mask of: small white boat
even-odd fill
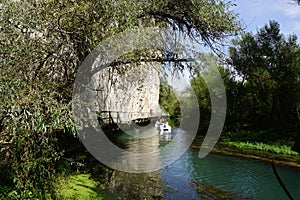
[[[160,126],[160,134],[167,133],[171,133],[171,127],[172,126],[168,125],[167,121],[166,123],[162,123]]]

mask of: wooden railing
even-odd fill
[[[109,111],[103,110],[105,111],[98,112],[98,118],[101,124],[102,123],[107,124],[107,123],[111,124],[112,123],[117,123],[128,124],[137,119],[157,118],[160,118],[169,116],[169,115],[163,112],[133,112],[113,111]]]

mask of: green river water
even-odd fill
[[[156,173],[161,183],[161,196],[163,199],[184,200],[201,199],[200,195],[197,191],[197,185],[207,184],[223,190],[237,194],[247,199],[258,199],[265,200],[273,199],[283,200],[288,199],[273,173],[271,164],[256,160],[240,158],[236,157],[210,153],[206,158],[198,159],[198,150],[192,149],[188,149],[180,158],[170,165],[161,169]],[[279,175],[294,199],[300,199],[300,170],[288,167],[276,166]],[[148,142],[141,142],[142,140],[126,134],[116,135],[114,139],[116,143],[122,144],[121,147],[129,149],[139,149],[143,144],[143,148],[147,148],[147,144],[152,144]],[[155,141],[159,136],[159,147],[153,147],[153,143],[150,148],[158,148],[167,144],[173,138],[175,134],[185,134],[180,131],[174,131],[168,135],[160,135],[158,130],[151,128],[144,131],[152,134],[155,130],[158,135],[154,135]],[[140,130],[138,134],[142,134]],[[140,184],[145,184],[141,182]]]

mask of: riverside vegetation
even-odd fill
[[[69,194],[68,187],[86,191],[87,196],[82,198],[96,197],[102,199],[101,194],[108,169],[93,159],[84,149],[80,143],[72,120],[71,107],[72,91],[77,69],[91,50],[105,39],[128,29],[143,26],[165,27],[182,32],[209,47],[215,52],[219,54],[225,37],[239,35],[241,28],[237,15],[230,10],[235,5],[231,2],[201,0],[197,1],[166,0],[142,1],[114,0],[116,1],[96,0],[71,1],[67,0],[47,0],[31,1],[9,1],[1,2],[0,11],[0,103],[0,199],[56,199],[60,197],[72,199],[75,193]],[[227,92],[228,106],[227,118],[223,135],[232,150],[234,145],[246,148],[241,144],[255,144],[255,148],[259,145],[281,141],[286,145],[293,145],[293,149],[299,152],[300,68],[300,49],[295,35],[285,36],[280,33],[280,25],[276,22],[272,21],[256,33],[245,33],[235,40],[229,50],[229,56],[225,63],[216,62],[222,75]],[[202,110],[199,135],[203,134],[209,122],[210,100],[204,80],[199,76],[195,76],[191,82],[199,101],[199,105]],[[162,101],[172,101],[172,107],[165,109],[178,117],[179,109],[174,96],[166,97],[167,86],[161,90],[161,104],[167,104]],[[68,144],[69,140],[80,146],[81,150],[74,152]],[[189,67],[182,65],[174,65],[174,70],[182,70]],[[174,59],[176,55],[166,52],[162,55]],[[247,140],[260,130],[258,137]],[[67,187],[60,187],[56,184],[57,180]],[[80,180],[85,187],[78,187]],[[134,54],[134,60],[138,60],[139,56]],[[233,71],[228,71],[228,66],[233,67]],[[213,55],[204,55],[208,57],[210,61]],[[89,179],[89,174],[97,183]],[[76,172],[82,175],[72,175]]]
[[[149,27],[167,27],[179,30],[214,48],[213,43],[220,41],[226,36],[235,35],[240,29],[236,14],[232,13],[230,9],[233,4],[219,1],[174,1],[169,0],[163,1],[91,0],[75,1],[63,0],[17,1],[10,0],[1,2],[0,11],[0,93],[0,161],[0,176],[1,198],[20,199],[35,199],[56,198],[55,183],[58,177],[63,176],[69,170],[71,171],[89,167],[88,160],[78,160],[77,154],[72,151],[68,141],[78,141],[78,136],[72,120],[71,108],[72,90],[77,70],[87,55],[105,39],[130,28]],[[138,60],[139,56],[134,53],[132,61]],[[98,174],[106,174],[101,169]],[[165,53],[170,57],[175,56]]]

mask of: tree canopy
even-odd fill
[[[99,44],[103,39],[111,36],[130,28],[142,26],[168,26],[182,31],[201,42],[214,48],[227,36],[234,35],[239,31],[239,24],[237,20],[237,16],[230,10],[233,5],[231,2],[225,3],[219,0],[209,1],[200,0],[196,1],[173,1],[169,0],[161,1],[111,1],[103,0],[99,1],[93,0],[76,1],[58,0],[43,0],[39,1],[20,1],[16,2],[12,1],[2,4],[1,11],[1,27],[2,49],[1,59],[10,60],[8,64],[22,65],[22,71],[27,71],[35,77],[40,77],[44,74],[59,75],[66,79],[73,75],[76,68],[93,48]],[[18,46],[18,51],[14,50]],[[31,59],[22,59],[26,57]]]
[[[235,35],[239,30],[239,23],[236,15],[230,9],[235,5],[228,1],[214,0],[210,1],[202,0],[195,1],[165,0],[142,1],[120,0],[33,0],[17,1],[10,0],[1,2],[0,7],[0,92],[4,94],[0,96],[0,155],[1,161],[0,166],[1,182],[13,186],[15,190],[15,198],[45,198],[46,193],[50,191],[56,168],[63,155],[63,151],[57,148],[57,135],[74,133],[74,127],[71,120],[70,103],[74,81],[77,69],[88,54],[104,39],[130,28],[139,27],[166,27],[185,33],[199,42],[216,49],[226,36]]]
[[[294,125],[298,124],[297,110],[300,102],[299,95],[300,81],[299,83],[300,73],[299,56],[300,50],[296,35],[291,35],[286,37],[280,33],[280,27],[277,21],[270,21],[270,23],[262,28],[254,35],[251,33],[247,33],[241,37],[241,39],[234,40],[234,46],[230,48],[230,61],[241,81],[237,82],[238,93],[235,94],[236,108],[236,113],[240,113],[241,119],[256,127],[265,128]]]

